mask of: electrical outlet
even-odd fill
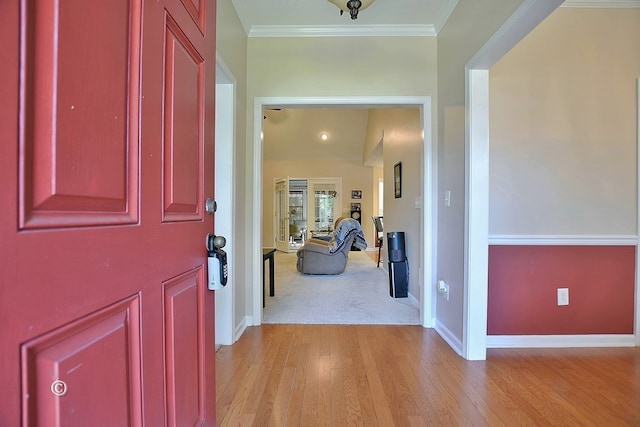
[[[565,306],[569,305],[569,289],[567,288],[558,288],[557,291],[557,305],[560,306]]]

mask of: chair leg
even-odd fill
[[[382,246],[382,242],[379,242],[379,246],[378,244],[379,249],[378,254],[377,267],[379,267],[380,262],[381,250]]]

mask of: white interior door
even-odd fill
[[[276,178],[274,186],[274,192],[275,222],[274,226],[275,246],[278,251],[289,252],[289,180],[287,176],[286,178]]]

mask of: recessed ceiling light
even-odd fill
[[[328,134],[326,132],[322,132],[324,133],[321,133],[321,138],[323,141],[327,141],[328,139]]]

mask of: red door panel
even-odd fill
[[[168,425],[196,425],[204,418],[205,412],[204,406],[206,394],[203,372],[205,352],[203,332],[204,326],[202,322],[205,317],[202,312],[205,307],[202,296],[207,292],[204,288],[204,275],[202,269],[187,273],[165,283],[164,288],[165,314],[165,339],[166,365],[167,415]]]
[[[22,154],[20,168],[20,224],[22,228],[42,228],[137,222],[138,190],[138,77],[140,70],[140,9],[126,0],[116,0],[97,4],[80,0],[59,2],[25,2],[22,14],[24,36],[21,41],[23,78],[21,84],[20,147]]]
[[[0,425],[215,425],[214,338],[213,293],[206,289],[205,235],[213,231],[213,217],[202,212],[205,198],[213,196],[213,159],[215,64],[215,1],[175,0],[132,0],[43,2],[24,0],[0,3],[0,180],[3,184],[0,196],[0,326],[0,379]]]
[[[25,425],[52,426],[68,426],[83,425],[90,419],[101,420],[94,425],[141,425],[142,421],[139,331],[139,297],[134,297],[28,342],[23,347],[23,405],[25,409]],[[109,360],[109,370],[102,365],[104,359]],[[97,385],[100,395],[95,391]]]
[[[204,60],[171,16],[167,15],[164,67],[164,130],[164,195],[165,206],[163,218],[166,221],[189,220],[201,220],[202,185],[203,123],[201,115],[204,95]]]

